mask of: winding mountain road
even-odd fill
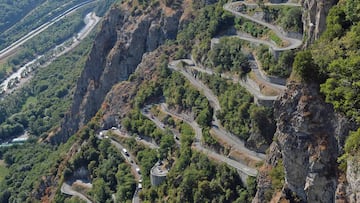
[[[238,137],[227,131],[222,127],[219,120],[214,113],[213,115],[212,128],[211,128],[217,137],[222,140],[226,142],[228,145],[237,150],[245,153],[250,159],[257,161],[261,161],[265,159],[265,154],[257,153],[246,148],[244,142],[238,138]],[[182,60],[177,60],[179,61],[174,61],[170,62],[168,67],[173,70],[177,71],[184,75],[193,86],[203,93],[210,103],[213,108],[215,112],[221,110],[221,108],[218,99],[208,87],[200,81],[193,77],[193,75],[187,72],[185,68],[178,68],[177,65]],[[194,68],[199,71],[205,71],[205,73],[214,74],[211,70],[198,68],[195,66],[188,66]],[[192,61],[186,60],[185,59],[185,63],[191,64]],[[225,75],[221,77],[226,77]]]
[[[87,202],[88,203],[94,203],[84,195],[74,190],[73,190],[72,186],[71,186],[65,182],[64,182],[61,187],[61,193],[66,194],[71,196],[75,196],[78,197],[83,200]]]
[[[243,13],[239,12],[238,9],[240,5],[251,6],[257,6],[257,4],[245,2],[246,1],[239,1],[235,2],[226,3],[223,7],[224,10],[228,11],[234,15],[245,18],[254,22],[262,25],[270,29],[284,41],[290,42],[289,45],[285,47],[279,47],[275,44],[269,41],[258,39],[251,36],[249,34],[238,32],[234,35],[229,36],[235,37],[257,44],[264,44],[270,47],[276,51],[282,51],[294,49],[299,48],[302,44],[302,40],[285,36],[285,34],[276,26]],[[277,99],[277,96],[270,96],[264,95],[260,92],[260,88],[256,87],[256,83],[249,78],[245,80],[240,80],[230,75],[225,74],[221,74],[221,77],[231,79],[235,82],[237,82],[245,88],[259,101],[267,101],[271,102]],[[281,92],[285,90],[286,86],[269,82],[269,79],[264,78],[263,74],[260,69],[261,65],[257,60],[253,60],[249,62],[253,65],[252,70],[255,74],[256,79],[263,84],[271,88],[278,90]],[[265,3],[265,6],[289,6],[300,7],[301,5],[297,3]],[[201,68],[192,65],[187,67],[197,71],[206,73],[211,75],[214,74],[212,70],[203,67]],[[218,43],[220,39],[216,37],[211,40],[211,44]],[[183,61],[189,64],[196,64],[193,59],[191,60],[187,59]],[[174,67],[174,64],[171,64],[171,67]],[[174,63],[179,63],[175,61]],[[269,102],[264,102],[267,104]]]
[[[239,83],[242,86],[255,97],[259,100],[272,101],[276,100],[277,96],[268,96],[261,93],[260,90],[250,83],[251,78],[247,78],[244,80],[242,80],[237,77],[227,74],[224,73],[220,74],[222,78],[225,78],[231,80],[235,83]],[[193,61],[188,59],[180,59],[182,60],[173,61],[169,63],[169,68],[175,70],[181,70],[177,68],[176,69],[177,64],[181,61],[183,61],[188,64],[190,65],[185,68],[187,68],[211,75],[215,75],[214,71],[208,68],[203,67],[201,68],[197,66],[191,64],[197,64]],[[272,84],[272,87],[276,87],[278,88],[275,89],[283,90],[286,88],[285,86],[269,83],[266,79],[262,78],[261,74],[259,73],[260,78],[257,78],[268,85]],[[187,74],[183,76],[187,77]],[[282,87],[278,87],[276,86],[280,86]]]
[[[160,105],[163,112],[178,119],[182,120],[189,124],[194,130],[195,134],[195,140],[193,144],[194,148],[199,151],[206,154],[209,157],[220,162],[222,162],[241,171],[246,175],[256,177],[257,173],[257,170],[242,163],[236,161],[224,156],[204,147],[201,143],[202,135],[202,130],[200,126],[195,121],[190,119],[182,114],[179,114],[172,111],[167,108],[166,104],[163,103]]]
[[[100,133],[96,135],[98,139],[110,139],[111,144],[117,148],[120,152],[124,158],[126,162],[130,165],[132,173],[134,176],[137,183],[138,181],[142,179],[142,175],[140,173],[136,170],[141,168],[136,164],[135,159],[135,158],[131,153],[125,154],[123,149],[125,149],[125,148],[122,144],[117,141],[110,138],[108,138],[105,136],[104,136],[106,131],[101,131]],[[136,187],[133,197],[132,202],[135,203],[139,203],[140,201],[139,195],[138,195],[140,188]]]
[[[227,3],[223,6],[224,10],[231,12],[234,16],[242,17],[262,25],[270,29],[271,30],[279,37],[284,41],[289,42],[289,45],[285,47],[279,47],[274,44],[267,41],[257,39],[252,37],[246,36],[242,34],[236,35],[238,38],[249,41],[254,43],[265,44],[271,47],[276,51],[283,51],[288,50],[295,49],[301,46],[302,44],[302,40],[301,40],[294,38],[287,37],[278,27],[274,25],[258,19],[243,13],[237,11],[236,8],[240,5],[252,6],[256,6],[258,4],[243,2],[245,1],[241,1],[239,2],[235,2]],[[292,6],[299,7],[302,5],[295,3],[265,3],[265,6]]]
[[[249,3],[245,1],[239,1],[235,2],[226,3],[223,7],[223,9],[231,13],[236,16],[242,17],[266,27],[273,31],[280,39],[289,43],[289,45],[285,47],[279,47],[272,42],[255,38],[246,33],[238,32],[234,35],[230,35],[244,40],[251,42],[249,43],[262,44],[266,45],[270,47],[275,51],[283,51],[290,50],[298,48],[302,45],[302,40],[295,38],[286,36],[286,34],[279,27],[274,25],[258,19],[243,13],[239,12],[239,6],[243,5],[248,6],[253,6],[255,7],[259,5],[253,3]],[[281,84],[275,84],[270,82],[264,78],[263,73],[260,69],[261,65],[256,59],[250,62],[255,66],[252,70],[259,81],[260,81],[267,86],[282,91],[286,89],[285,85],[284,87],[285,80],[281,80]],[[301,4],[297,3],[285,2],[287,3],[265,3],[264,6],[282,6],[301,7]],[[253,94],[260,99],[267,99],[263,97],[259,97],[259,95],[246,84],[241,84],[245,87]],[[219,38],[213,38],[211,43],[215,43],[219,41]]]
[[[106,136],[105,136],[108,130],[104,130],[95,136],[99,139],[110,139],[111,144],[117,149],[118,149],[121,154],[124,158],[126,162],[130,165],[132,173],[134,176],[136,181],[139,182],[140,179],[142,179],[142,175],[137,172],[137,169],[140,168],[136,163],[134,160],[135,160],[134,156],[130,153],[126,154],[124,152],[125,147],[121,144],[115,140],[111,139]],[[72,186],[65,182],[64,182],[61,187],[61,192],[68,195],[75,196],[76,196],[85,201],[88,203],[92,203],[92,201],[90,200],[84,195],[76,191],[72,188]],[[138,194],[139,192],[139,188],[137,187],[134,193],[132,202],[135,203],[139,203],[140,201]]]
[[[247,175],[252,176],[256,176],[257,174],[257,170],[246,165],[219,154],[213,151],[202,146],[201,142],[202,136],[202,130],[198,123],[191,118],[187,115],[182,113],[183,114],[176,113],[168,109],[166,104],[161,102],[160,106],[163,112],[180,120],[182,120],[189,124],[194,130],[195,134],[195,141],[192,145],[196,148],[195,149],[205,154],[209,157],[217,161],[222,162],[241,171]],[[165,130],[164,126],[166,126],[164,124],[155,117],[154,116],[151,120],[160,128],[164,130]],[[147,116],[145,117],[151,118],[151,115],[149,113],[145,113],[145,111],[142,111],[143,115]]]

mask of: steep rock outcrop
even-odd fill
[[[106,96],[101,108],[102,113],[101,128],[108,129],[119,124],[121,119],[132,109],[131,103],[139,90],[139,86],[143,83],[148,81],[152,81],[156,80],[159,74],[157,67],[159,67],[159,62],[162,54],[167,53],[164,47],[160,47],[152,52],[144,56],[141,62],[138,66],[134,74],[130,81],[125,81],[113,86],[113,87]]]
[[[303,14],[303,20],[304,30],[306,33],[307,39],[305,39],[305,41],[304,46],[307,47],[311,44],[317,39],[319,38],[322,33],[326,28],[326,18],[330,8],[338,2],[338,0],[301,0],[300,2],[306,11]]]
[[[277,120],[277,130],[275,134],[275,140],[270,149],[266,163],[264,168],[271,168],[275,166],[280,158],[282,157],[285,175],[285,184],[283,190],[283,196],[287,199],[297,198],[304,202],[334,202],[337,185],[337,172],[338,168],[337,159],[342,152],[342,144],[349,131],[349,126],[344,123],[342,118],[335,113],[331,105],[324,102],[318,91],[318,87],[314,85],[304,85],[292,83],[288,85],[287,89],[278,101],[275,102],[275,117]],[[264,186],[259,185],[257,195],[253,202],[264,202],[267,191],[272,186],[268,184]],[[267,173],[261,173],[258,183],[264,182],[270,179]]]
[[[133,73],[140,62],[144,54],[153,50],[165,42],[166,39],[175,39],[178,29],[179,21],[182,13],[182,9],[172,12],[166,12],[162,9],[160,4],[156,4],[146,9],[138,10],[134,10],[129,3],[126,3],[111,9],[102,22],[101,30],[98,34],[95,40],[90,54],[86,63],[85,67],[78,80],[73,102],[70,112],[66,115],[60,129],[51,138],[51,142],[56,143],[65,141],[93,117],[100,107],[106,95],[113,85],[119,82],[127,79],[129,75]]]
[[[360,170],[359,168],[360,158],[358,153],[356,156],[350,157],[347,161],[347,165],[346,178],[348,185],[345,197],[345,200],[350,203],[355,203],[360,202]]]

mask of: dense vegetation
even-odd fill
[[[360,75],[359,45],[360,39],[358,35],[360,28],[359,9],[356,5],[356,1],[347,0],[345,5],[339,5],[335,6],[331,9],[327,18],[327,29],[323,34],[320,40],[315,45],[310,52],[299,53],[296,57],[294,66],[301,70],[299,73],[303,79],[313,81],[320,80],[321,84],[321,90],[325,95],[326,101],[333,104],[335,109],[343,113],[356,122],[360,122],[360,115],[359,111],[360,107],[359,87]],[[310,74],[312,78],[307,78]]]
[[[256,133],[257,132],[264,136],[269,144],[270,143],[275,129],[271,110],[267,108],[258,106],[253,103],[253,97],[242,87],[238,84],[234,84],[232,81],[228,81],[218,76],[211,76],[204,74],[200,74],[201,80],[216,94],[219,99],[221,110],[215,113],[223,126],[228,130],[241,138],[246,140],[252,132]]]
[[[1,123],[0,128],[0,140],[4,140],[22,133],[25,129],[35,136],[46,135],[48,130],[58,125],[65,112],[69,108],[72,96],[72,90],[75,86],[76,80],[83,66],[88,52],[91,46],[91,40],[95,36],[93,35],[87,39],[80,45],[71,52],[59,58],[46,68],[41,69],[27,85],[15,93],[4,98],[0,103],[0,119]],[[56,175],[56,168],[70,148],[75,139],[70,139],[67,144],[59,146],[50,146],[46,144],[40,144],[31,138],[30,143],[19,146],[15,146],[8,148],[0,148],[0,159],[4,159],[8,169],[17,173],[9,173],[4,180],[0,182],[0,199],[5,201],[10,198],[9,202],[26,202],[27,198],[30,202],[32,197],[29,193],[39,186],[44,179],[40,178],[49,175]]]
[[[0,131],[0,139],[4,139],[16,136],[20,133],[22,133],[25,128],[33,135],[39,136],[45,133],[53,127],[59,124],[59,122],[70,105],[72,97],[72,90],[75,86],[76,80],[80,73],[85,62],[84,56],[87,54],[90,48],[90,41],[89,39],[85,41],[75,50],[68,54],[59,58],[46,68],[40,69],[39,71],[27,86],[21,89],[17,94],[6,97],[0,104],[3,108],[0,109],[1,113],[0,122],[1,120]],[[77,60],[77,64],[73,62]],[[8,108],[9,106],[14,108]]]
[[[118,149],[111,145],[110,139],[104,139],[100,140],[95,137],[94,133],[91,129],[88,133],[89,138],[86,143],[82,146],[81,151],[77,153],[75,157],[70,162],[64,172],[64,177],[65,181],[74,179],[80,177],[73,177],[74,172],[82,168],[86,169],[88,178],[90,178],[93,185],[92,189],[88,191],[89,196],[96,202],[107,202],[111,199],[111,195],[114,194],[117,199],[128,200],[132,198],[135,187],[135,181],[130,170],[130,166],[126,164],[124,159]],[[60,195],[56,198],[56,202],[63,202],[65,198]]]
[[[230,168],[224,165],[218,165],[211,161],[204,155],[191,150],[191,144],[193,140],[193,132],[186,130],[189,127],[183,126],[186,128],[181,130],[182,134],[180,138],[181,146],[180,150],[176,156],[176,160],[169,173],[166,180],[162,184],[157,187],[150,187],[144,188],[140,194],[140,196],[143,200],[152,202],[166,198],[168,201],[175,202],[205,202],[209,201],[222,202],[250,202],[255,193],[255,182],[250,179],[247,188],[243,185],[235,169]]]
[[[284,30],[292,32],[297,32],[302,33],[303,26],[302,21],[302,10],[300,6],[297,7],[293,6],[275,6],[277,5],[269,6],[265,5],[264,0],[257,1],[258,7],[250,7],[245,6],[241,7],[242,12],[249,14],[247,15],[252,15],[256,14],[260,17],[261,16],[267,22],[280,25]],[[245,27],[250,26],[250,27],[257,26],[250,21],[244,20]],[[267,30],[261,31],[263,29],[258,29],[258,31],[263,32]],[[237,24],[240,26],[242,25]]]
[[[240,31],[244,32],[252,36],[257,38],[261,38],[268,34],[270,31],[269,29],[261,25],[251,21],[243,18],[237,17],[234,22],[236,22],[235,23],[234,27],[239,31]]]
[[[260,46],[257,50],[256,52],[256,56],[260,62],[262,67],[261,67],[267,74],[281,77],[286,78],[290,76],[292,70],[292,66],[294,62],[295,52],[294,50],[288,50],[280,53],[277,59],[275,59],[274,55],[270,52],[268,47],[264,46]]]
[[[135,157],[135,162],[139,164],[140,169],[142,176],[143,181],[142,183],[144,187],[150,187],[150,170],[159,159],[159,157],[163,157],[161,155],[163,151],[162,151],[164,148],[159,149],[159,152],[158,150],[146,148],[145,146],[137,142],[136,142],[135,138],[129,138],[131,139],[126,139],[122,141],[122,142],[127,149],[130,150]],[[161,138],[161,142],[165,142],[163,141],[168,138],[169,135],[165,135]],[[173,144],[174,141],[171,135],[171,140],[168,144]],[[165,158],[170,158],[166,155],[163,160],[165,160]],[[174,145],[171,146],[174,147]]]
[[[176,107],[180,107],[181,110],[190,111],[193,113],[196,119],[200,126],[209,126],[212,119],[213,110],[210,105],[206,97],[200,94],[201,93],[191,86],[189,82],[181,76],[181,74],[177,72],[173,72],[167,80],[164,85],[164,94],[166,101],[166,103],[172,106]]]
[[[190,53],[192,50],[192,54],[196,60],[202,62],[206,59],[202,56],[206,56],[210,48],[210,44],[211,38],[230,25],[233,25],[233,21],[234,17],[229,13],[223,10],[222,6],[226,1],[222,0],[218,2],[218,3],[201,8],[203,1],[196,2],[200,9],[194,20],[184,26],[184,27],[177,36],[177,44],[183,47],[179,50],[185,51],[185,53]]]
[[[302,9],[299,5],[299,7],[287,6],[264,6],[260,4],[260,7],[264,13],[264,17],[265,21],[276,24],[278,24],[287,31],[296,32],[302,33],[303,26],[302,19]]]
[[[122,126],[129,132],[143,136],[151,137],[151,138],[155,139],[158,143],[163,135],[164,137],[164,133],[159,129],[156,126],[153,122],[141,114],[140,110],[136,109],[137,110],[133,110],[128,113],[127,117],[122,120]]]
[[[44,2],[46,1],[44,0],[39,1],[35,0],[29,0],[13,1],[1,0],[0,3],[0,7],[2,8],[0,11],[0,19],[2,19],[0,23],[0,32],[3,32],[17,22],[28,13],[33,9]],[[0,40],[0,44],[2,43]]]
[[[71,139],[66,145],[63,145],[56,149],[56,147],[45,144],[40,144],[33,141],[27,144],[23,145],[14,146],[10,148],[0,148],[0,159],[4,159],[8,169],[11,173],[6,176],[4,180],[0,182],[0,202],[22,202],[31,201],[31,196],[28,194],[33,191],[44,179],[40,178],[57,174],[55,166],[59,164],[73,142]]]
[[[300,7],[273,6],[265,6],[261,1],[258,4],[261,6],[257,8],[248,8],[244,7],[242,12],[246,12],[250,15],[253,15],[258,12],[264,17],[262,17],[265,21],[270,23],[279,25],[286,31],[294,32],[298,33],[302,33],[303,26],[302,23],[302,11]],[[235,28],[238,30],[251,35],[252,36],[258,38],[267,38],[275,43],[279,46],[283,46],[284,42],[272,31],[268,28],[247,19],[236,17],[235,20]]]
[[[234,74],[243,75],[250,71],[250,66],[248,61],[248,57],[243,53],[242,46],[243,41],[235,37],[229,38],[221,38],[217,44],[214,44],[212,49],[207,54],[209,61],[207,64],[211,67],[216,69],[216,72],[222,73],[223,72],[230,72]]]

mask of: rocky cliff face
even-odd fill
[[[275,134],[275,140],[270,148],[267,161],[264,168],[271,170],[281,159],[284,167],[285,183],[282,190],[283,198],[293,201],[312,202],[335,202],[335,195],[337,186],[338,174],[338,169],[337,158],[342,152],[342,148],[345,138],[348,134],[349,128],[345,121],[334,112],[332,106],[324,102],[318,91],[318,87],[310,85],[303,85],[295,84],[288,84],[288,89],[275,104],[275,118],[277,118],[277,130]],[[271,188],[271,182],[267,172],[262,172],[259,178],[259,189],[254,202],[265,202],[266,194]]]
[[[348,184],[344,185],[348,187],[345,190],[345,196],[343,199],[345,199],[347,203],[348,202],[353,203],[360,202],[360,172],[359,168],[360,158],[360,154],[359,154],[355,157],[351,157],[347,160],[347,164],[346,179]],[[344,193],[340,193],[340,194],[344,194]]]
[[[130,81],[125,81],[113,86],[113,87],[106,96],[101,108],[102,116],[101,125],[103,129],[108,129],[119,124],[121,119],[132,109],[131,104],[139,89],[141,85],[145,82],[157,80],[159,74],[158,70],[160,59],[164,53],[168,53],[163,46],[150,53],[145,55],[144,56],[141,62],[138,66],[133,76]],[[161,99],[160,97],[155,99]]]
[[[131,7],[131,3],[125,3],[120,6],[113,7],[104,18],[102,24],[101,29],[96,38],[82,74],[78,80],[73,102],[70,112],[65,117],[60,129],[52,136],[51,141],[56,143],[65,141],[73,134],[93,117],[100,107],[106,95],[113,85],[119,82],[127,79],[130,74],[134,72],[137,66],[140,62],[144,54],[153,50],[165,42],[166,39],[175,39],[178,29],[179,22],[182,12],[181,8],[176,11],[169,12],[170,8],[165,9],[159,4],[153,5],[146,9],[137,10]]]
[[[300,2],[304,8],[305,11],[303,16],[303,20],[304,30],[306,34],[307,38],[305,41],[304,46],[307,47],[320,37],[321,33],[326,29],[326,18],[330,8],[338,2],[338,0],[301,0]]]

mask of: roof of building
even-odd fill
[[[168,171],[164,166],[159,164],[160,163],[156,163],[152,169],[151,170],[151,174],[157,176],[166,176],[168,172]]]

